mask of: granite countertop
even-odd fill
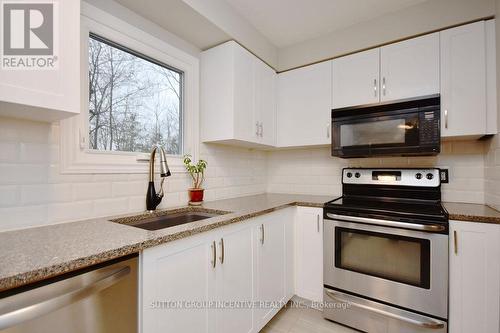
[[[110,217],[93,219],[4,232],[0,232],[0,292],[110,260],[141,251],[141,250],[229,224],[238,222],[279,209],[295,205],[320,207],[332,198],[325,196],[274,194],[264,194],[203,203],[203,208],[225,211],[231,213],[156,231],[149,231],[110,221]]]
[[[452,220],[472,222],[500,224],[500,212],[486,205],[479,204],[459,203],[447,203],[449,202],[443,204],[449,213],[449,219]]]
[[[264,194],[203,203],[202,208],[230,212],[230,213],[161,230],[149,231],[122,224],[108,221],[122,216],[100,218],[12,231],[0,232],[0,292],[124,256],[155,246],[229,224],[238,222],[283,208],[297,205],[301,206],[322,207],[324,203],[333,199],[329,196],[297,195],[283,194]],[[483,205],[444,203],[450,214],[450,219],[475,222],[500,223],[500,212]]]

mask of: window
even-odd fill
[[[177,155],[182,155],[182,114],[183,72],[96,35],[90,33],[88,43],[88,98],[88,116],[89,124],[88,141],[89,149],[104,151],[149,152],[154,144],[163,144],[168,154]]]
[[[197,51],[178,43],[168,32],[158,34],[158,30],[140,29],[142,19],[127,17],[127,21],[82,1],[81,30],[81,108],[78,115],[60,121],[60,171],[65,174],[81,174],[126,173],[147,174],[150,149],[154,143],[163,144],[169,152],[168,161],[171,173],[185,173],[182,154],[190,154],[197,158],[199,151],[199,62]]]

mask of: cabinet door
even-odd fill
[[[58,6],[54,6],[54,31],[53,48],[56,52],[53,57],[47,57],[47,61],[57,58],[53,67],[38,69],[0,69],[0,103],[5,102],[10,104],[0,104],[0,115],[28,118],[43,121],[52,121],[72,116],[80,112],[80,36],[80,1],[74,0],[61,0],[53,2]],[[21,41],[23,46],[28,46],[28,37],[25,42],[23,38]],[[37,40],[44,45],[48,41]],[[7,56],[2,61],[10,60]]]
[[[441,45],[441,132],[443,137],[451,136],[480,135],[486,133],[486,115],[487,111],[486,100],[486,63],[485,24],[483,20],[475,23],[446,30],[440,33]]]
[[[450,221],[450,249],[449,326],[449,333],[466,333],[470,332],[481,333],[499,332],[500,328],[499,318],[500,314],[500,226],[479,223]]]
[[[259,138],[256,133],[256,118],[254,114],[255,106],[254,68],[255,64],[254,57],[249,52],[238,45],[234,43],[233,48],[234,74],[233,72],[234,92],[233,108],[234,116],[234,138],[249,142],[258,142]]]
[[[253,238],[252,225],[245,225],[243,226],[232,226],[225,230],[218,242],[217,296],[217,301],[226,302],[252,302],[254,299],[254,276]],[[238,332],[245,333],[254,331],[253,310],[250,306],[245,306],[241,308],[231,306],[217,310],[216,329],[216,333],[229,333]]]
[[[298,207],[297,211],[296,252],[296,294],[301,297],[317,302],[321,302],[323,297],[323,228],[322,209],[318,208]]]
[[[381,101],[398,100],[400,99],[411,98],[439,93],[440,89],[439,54],[439,33],[431,34],[392,44],[382,47],[380,53],[381,75]]]
[[[276,74],[273,69],[258,59],[255,59],[255,112],[255,121],[259,122],[260,139],[259,139],[262,144],[273,146],[276,144],[276,93]]]
[[[269,304],[273,303],[276,306],[285,299],[285,222],[282,217],[281,212],[275,214],[271,214],[265,217],[260,225],[257,225],[255,230],[257,238],[258,267],[257,272],[258,281],[257,282],[257,294],[258,300]],[[279,311],[278,307],[265,306],[263,307],[257,307],[256,316],[258,323],[264,325]]]
[[[378,48],[339,58],[333,60],[333,108],[338,108],[350,106],[374,103],[379,102],[379,74],[380,50]]]
[[[196,236],[191,239],[182,240],[168,244],[144,250],[142,254],[142,332],[147,333],[166,332],[190,332],[194,333],[205,332],[215,332],[215,318],[212,310],[205,308],[181,307],[175,308],[154,308],[150,305],[157,301],[202,302],[214,301],[215,297],[215,276],[216,272],[213,266],[213,242],[208,240],[215,238],[213,234]]]
[[[317,64],[285,72],[278,75],[278,86],[277,97],[278,109],[277,134],[278,136],[277,143],[279,147],[287,147],[330,144],[331,92],[331,60]]]

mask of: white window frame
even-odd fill
[[[144,55],[173,67],[183,72],[183,82],[182,145],[182,154],[191,154],[197,160],[199,153],[199,59],[170,45],[164,41],[157,38],[110,14],[86,3],[82,2],[81,27],[81,109],[79,115],[61,121],[60,125],[61,133],[60,137],[61,173],[77,174],[82,173],[148,173],[149,153],[110,151],[102,151],[89,149],[88,137],[89,133],[88,102],[88,41],[90,32]],[[167,160],[172,173],[186,172],[182,163],[182,156],[176,155],[168,155]]]

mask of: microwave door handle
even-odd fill
[[[0,300],[0,316],[0,330],[17,325],[44,315],[86,298],[103,290],[115,284],[131,273],[131,266],[122,266],[115,269],[103,268],[86,273],[41,287],[12,296]],[[59,290],[63,285],[67,287],[68,291],[62,292]]]
[[[364,304],[365,300],[355,297],[348,295],[341,295],[335,292],[325,289],[325,292],[328,297],[337,302],[346,303],[352,306],[388,317],[414,325],[425,328],[430,329],[440,329],[444,328],[444,323],[436,320],[418,315],[414,315],[411,317],[405,316],[403,310],[399,313],[394,313],[390,311],[380,308],[373,307],[368,304]]]
[[[382,226],[395,227],[422,231],[437,232],[444,231],[445,229],[444,225],[428,224],[408,223],[404,222],[392,221],[379,219],[360,217],[354,216],[336,215],[338,214],[326,213],[327,217],[331,219],[352,222],[363,223]]]

